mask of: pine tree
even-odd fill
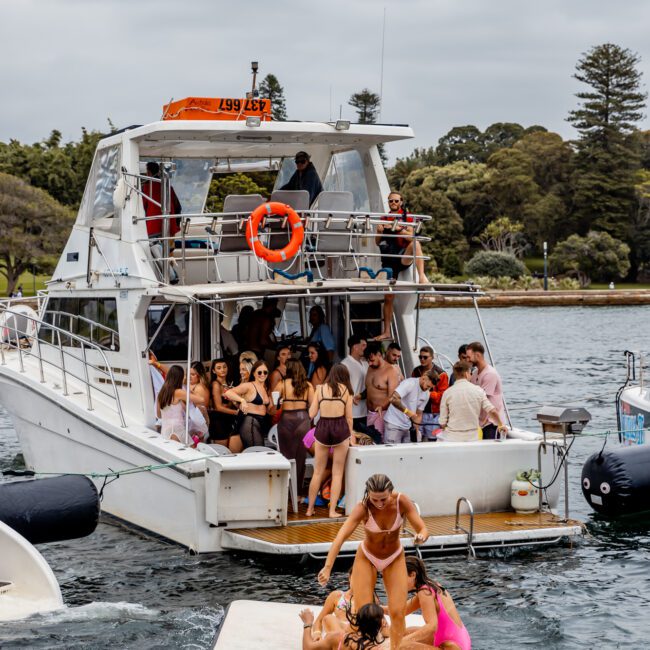
[[[357,112],[359,124],[375,124],[379,113],[381,101],[380,96],[366,88],[361,91],[350,96],[348,104],[355,108]],[[385,166],[387,162],[387,158],[383,144],[379,144],[378,148],[382,162]]]
[[[579,60],[574,78],[591,87],[586,91],[575,94],[580,101],[578,108],[570,112],[568,119],[580,133],[575,161],[574,179],[575,193],[574,197],[575,213],[580,230],[583,234],[593,228],[604,231],[633,245],[631,226],[636,205],[634,192],[635,174],[640,164],[635,125],[643,116],[646,94],[640,91],[641,74],[637,69],[640,60],[637,54],[613,44],[608,43],[594,47]]]
[[[272,109],[272,116],[275,121],[287,121],[286,101],[284,95],[284,90],[275,75],[271,74],[267,74],[260,84],[259,89],[260,97],[271,101]]]

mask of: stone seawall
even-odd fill
[[[480,308],[526,306],[540,306],[545,307],[558,306],[606,306],[619,305],[623,306],[644,305],[650,305],[650,290],[593,290],[547,291],[538,290],[522,291],[486,291],[486,295],[477,298]],[[455,297],[430,295],[422,299],[421,306],[426,308],[445,307],[468,307],[473,305],[471,297]]]

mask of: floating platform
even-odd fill
[[[455,515],[423,516],[430,536],[426,543],[419,546],[420,552],[447,554],[467,551],[470,542],[475,550],[493,548],[557,543],[563,538],[571,539],[583,536],[583,524],[576,520],[565,520],[550,512],[521,514],[511,511],[474,514],[473,533],[469,540],[470,515],[461,515],[459,524],[464,530],[455,529]],[[305,517],[305,506],[301,504],[299,512],[289,515],[287,525],[275,527],[241,528],[225,529],[222,542],[224,547],[244,551],[282,555],[300,555],[307,554],[317,557],[325,556],[346,518],[329,519],[325,508],[317,509],[314,517]],[[365,534],[361,524],[343,545],[341,553],[351,555],[355,553]],[[405,527],[402,534],[402,545],[407,550],[415,550],[412,533]]]
[[[308,606],[317,617],[321,607],[301,604],[278,603],[241,600],[231,602],[228,608],[225,619],[220,629],[213,650],[299,650],[302,646],[303,626],[299,617],[299,612]],[[418,615],[410,615],[406,617],[406,626],[423,626],[425,621]]]

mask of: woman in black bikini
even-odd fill
[[[228,375],[229,369],[226,360],[219,357],[212,362],[210,371],[211,383],[211,393],[213,410],[209,411],[210,419],[210,442],[227,446],[234,454],[242,451],[242,445],[238,435],[234,433],[236,418],[238,411],[237,406],[225,398],[224,394],[232,386],[228,382]]]
[[[287,374],[287,363],[291,358],[291,350],[290,346],[281,344],[276,351],[275,367],[270,376],[270,384],[275,392],[275,387],[278,383],[286,378]]]
[[[309,416],[313,419],[320,414],[315,433],[315,456],[314,473],[310,483],[307,516],[313,516],[315,501],[323,480],[330,449],[333,449],[332,466],[332,479],[329,516],[333,518],[339,516],[336,509],[341,492],[344,467],[353,427],[352,410],[353,391],[350,382],[349,370],[343,364],[336,364],[331,370],[324,384],[319,385],[315,391],[315,397],[309,409]]]
[[[251,373],[251,381],[243,383],[226,391],[224,397],[232,402],[238,403],[242,415],[239,420],[238,427],[238,432],[244,448],[255,446],[263,446],[266,432],[266,416],[270,402],[268,386],[269,371],[265,362],[260,360],[254,364]]]
[[[273,392],[279,392],[282,406],[282,412],[278,425],[278,440],[280,452],[288,459],[295,459],[296,463],[298,494],[302,491],[305,473],[306,449],[303,443],[303,438],[311,426],[308,410],[314,398],[314,389],[308,381],[304,368],[300,362],[290,358],[286,363],[286,377],[277,383],[273,388]]]

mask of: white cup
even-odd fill
[[[272,398],[274,405],[278,406],[280,396],[280,392],[278,391],[273,391],[272,394]]]

